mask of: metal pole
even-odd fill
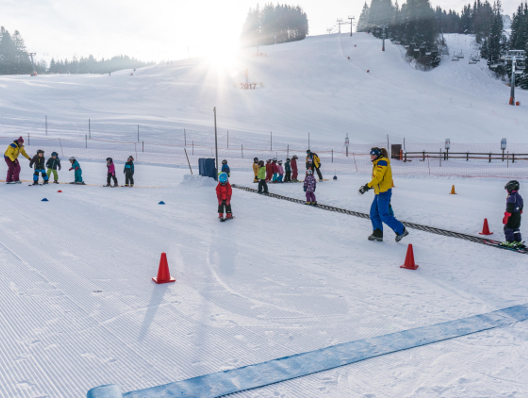
[[[28,133],[28,147],[30,144],[30,133]]]
[[[91,121],[89,118],[89,137],[91,140]]]
[[[186,130],[184,127],[184,146],[186,146]]]
[[[140,142],[139,133],[139,124],[138,127],[138,144]]]
[[[310,149],[310,134],[308,131],[308,149]]]
[[[229,149],[229,132],[227,129],[227,149]]]
[[[194,157],[194,142],[192,139],[192,154]]]
[[[47,121],[47,114],[45,117],[45,132],[46,136],[48,134]]]
[[[511,87],[510,100],[509,105],[515,106],[515,72],[516,60],[515,55],[512,60],[512,66],[511,83]]]
[[[383,42],[382,47],[382,51],[385,51],[385,27],[384,25],[383,30],[382,36]]]
[[[144,141],[142,141],[142,152],[144,152]]]
[[[270,132],[270,149],[271,151],[273,150],[272,141],[273,143],[272,138],[272,132]]]
[[[241,150],[242,160],[244,158],[243,149],[243,144],[241,144]]]
[[[217,131],[216,112],[216,108],[215,106],[213,110],[214,114],[214,119],[215,137],[215,142],[216,160],[216,171],[215,180],[219,179],[218,178],[218,154],[217,135]]]
[[[390,149],[389,140],[389,136],[387,133],[387,148],[386,148],[390,159]]]
[[[85,135],[85,148],[87,148],[87,135]]]
[[[192,176],[193,174],[193,172],[191,166],[186,150],[186,148],[184,148],[184,149],[188,163],[191,174]]]
[[[332,164],[333,162],[333,148],[332,150]]]

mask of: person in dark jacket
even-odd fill
[[[34,166],[33,185],[39,185],[38,183],[39,177],[39,173],[41,173],[44,180],[44,184],[48,184],[48,176],[46,172],[45,165],[46,164],[44,156],[44,151],[39,149],[36,155],[31,159],[29,164],[30,168]]]
[[[262,159],[258,164],[259,166],[258,174],[257,176],[259,180],[258,189],[258,193],[261,194],[268,194],[268,189],[266,181],[266,168]]]
[[[505,186],[505,188],[508,192],[506,203],[506,209],[503,220],[506,241],[501,244],[505,246],[512,247],[522,246],[522,238],[520,230],[521,220],[521,215],[523,211],[523,199],[519,193],[520,183],[515,180],[511,180]]]
[[[227,160],[224,159],[222,162],[222,167],[221,172],[225,172],[229,178],[230,176],[230,169],[227,163]]]
[[[54,183],[59,183],[58,180],[58,175],[57,168],[60,172],[61,168],[61,164],[57,152],[52,152],[51,156],[46,163],[47,168],[47,172],[48,180],[51,175],[52,172],[54,176]]]
[[[284,166],[285,170],[285,173],[284,182],[291,182],[291,166],[290,162],[291,162],[290,158],[287,158]]]
[[[125,187],[129,186],[133,188],[134,182],[133,176],[134,174],[134,162],[133,164],[134,158],[131,156],[129,156],[126,163],[125,164],[124,169],[124,173],[126,178]]]

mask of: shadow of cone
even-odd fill
[[[454,195],[455,194],[456,194],[455,190],[455,186],[453,184],[452,187],[450,194]]]
[[[171,283],[177,281],[173,278],[171,278],[167,260],[166,254],[164,251],[161,255],[159,267],[157,277],[152,278],[153,281],[158,284],[169,283]]]
[[[485,218],[484,221],[483,228],[482,232],[478,233],[481,235],[492,235],[493,233],[494,232],[490,232],[487,218]]]
[[[412,244],[409,244],[408,247],[404,265],[400,266],[400,268],[408,269],[410,270],[414,270],[418,269],[419,265],[415,264],[413,250]]]

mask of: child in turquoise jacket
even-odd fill
[[[84,184],[82,178],[82,171],[78,162],[75,157],[71,156],[69,159],[72,166],[68,171],[75,170],[75,181],[71,183],[73,184]]]

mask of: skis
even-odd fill
[[[225,217],[221,218],[218,219],[222,222],[224,222],[231,219],[236,218],[233,216],[229,218]]]
[[[88,185],[84,182],[71,182],[68,184],[79,185]]]
[[[502,245],[501,243],[496,241],[490,240],[483,240],[483,242],[487,245],[503,249],[521,253],[528,253],[528,248],[524,245],[523,245],[519,247],[510,247]]]
[[[28,184],[28,186],[41,186],[45,184],[39,184],[41,183],[37,184],[35,184],[31,183],[33,184]]]
[[[116,185],[103,185],[103,187],[105,187],[116,188],[120,186]]]

